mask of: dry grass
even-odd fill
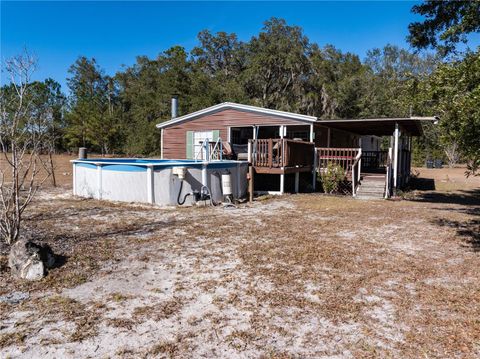
[[[286,358],[335,356],[340,357],[467,358],[480,356],[480,217],[479,179],[449,181],[449,191],[412,191],[404,201],[359,201],[348,198],[314,195],[301,195],[270,198],[234,209],[208,208],[168,210],[142,206],[75,199],[59,190],[51,190],[42,194],[27,214],[27,230],[51,245],[56,252],[66,257],[65,264],[51,271],[46,279],[37,283],[13,282],[2,263],[0,294],[18,290],[30,291],[31,299],[19,305],[1,305],[0,356],[134,357],[239,357]],[[447,169],[435,173],[434,183],[437,188],[447,174],[451,180],[458,174]],[[59,334],[53,325],[63,323]]]
[[[55,174],[56,184],[61,187],[71,187],[72,177],[72,166],[69,161],[78,158],[74,155],[58,154],[53,156],[53,161],[55,170]],[[43,167],[39,163],[39,172],[37,176],[38,179],[42,179],[46,177],[47,173]],[[0,157],[0,167],[7,168],[7,163],[2,154]],[[50,176],[44,183],[44,187],[51,187],[53,184],[52,179]],[[10,174],[8,170],[5,175],[8,182]]]

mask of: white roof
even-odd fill
[[[275,110],[259,107],[228,102],[218,104],[183,116],[177,117],[168,121],[163,122],[156,125],[157,128],[162,128],[170,126],[170,125],[186,121],[208,114],[216,112],[227,109],[234,109],[242,111],[270,115],[278,117],[296,120],[306,122],[317,122],[317,117],[281,111]]]

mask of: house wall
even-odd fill
[[[364,151],[380,151],[381,148],[382,138],[377,136],[363,136],[361,137],[362,149]]]
[[[225,141],[228,139],[228,127],[238,127],[256,125],[294,125],[303,124],[304,122],[297,121],[275,116],[231,109],[228,109],[214,113],[206,115],[192,120],[173,125],[163,129],[163,158],[168,159],[186,159],[186,142],[187,131],[197,131],[218,130],[221,138]]]
[[[314,141],[315,143],[315,147],[327,147],[328,145],[328,128],[324,126],[315,125],[314,129],[315,131],[315,137]]]

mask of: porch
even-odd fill
[[[315,147],[314,143],[310,142],[285,139],[262,139],[248,141],[248,160],[251,165],[251,177],[260,174],[280,175],[280,185],[278,191],[269,191],[269,193],[285,193],[285,174],[295,174],[295,180],[294,193],[299,192],[300,173],[311,173],[311,187],[313,191],[317,190],[317,176],[321,177],[325,174],[330,166],[341,167],[345,175],[345,182],[341,192],[355,196],[359,195],[366,198],[387,198],[392,195],[396,184],[407,184],[410,173],[411,152],[407,147],[397,151],[397,170],[395,170],[394,150],[391,146],[388,150],[378,151],[363,151],[361,147],[347,148]]]
[[[343,191],[356,197],[375,198],[388,198],[408,183],[410,176],[412,136],[419,136],[422,132],[420,120],[433,120],[430,118],[390,118],[386,119],[340,120],[319,121],[315,124],[306,125],[252,126],[247,131],[244,127],[244,135],[253,136],[247,140],[247,152],[245,158],[251,165],[251,179],[256,175],[268,174],[281,176],[278,189],[269,193],[285,193],[285,175],[295,174],[294,192],[299,192],[300,173],[310,173],[309,190],[317,190],[317,177],[325,174],[329,165],[339,166],[343,169],[348,189]],[[362,141],[362,137],[367,140],[374,136],[378,142],[373,149]],[[233,133],[238,130],[230,128],[230,140]],[[381,149],[380,140],[384,141],[382,146],[389,148]],[[303,137],[295,137],[294,133]]]

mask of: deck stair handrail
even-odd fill
[[[362,149],[360,148],[359,147],[358,152],[352,165],[352,171],[351,175],[352,181],[352,196],[356,197],[357,190],[360,182],[361,176],[362,156]]]
[[[325,172],[329,164],[338,165],[342,167],[345,171],[346,177],[352,175],[352,168],[355,161],[359,153],[361,153],[361,148],[329,148],[321,147],[316,149],[317,155],[317,169],[320,174]]]

